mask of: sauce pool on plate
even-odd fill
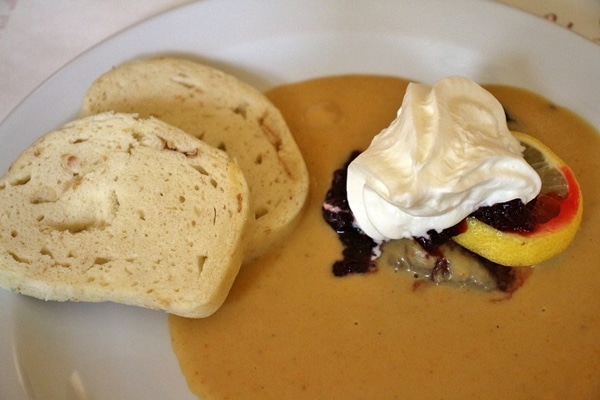
[[[271,89],[268,96],[283,113],[303,153],[312,180],[306,210],[295,230],[262,258],[243,267],[223,307],[206,319],[187,319],[171,315],[169,321],[173,347],[191,390],[202,399],[464,399],[528,399],[533,398],[600,399],[600,274],[596,268],[598,252],[595,241],[600,235],[600,212],[594,212],[600,200],[600,134],[574,114],[528,91],[502,86],[485,86],[501,101],[516,128],[541,139],[572,167],[583,191],[584,221],[574,242],[563,254],[533,268],[533,272],[512,296],[441,285],[421,285],[415,290],[414,276],[380,266],[377,272],[336,277],[330,268],[342,253],[336,233],[322,219],[321,206],[335,170],[343,165],[352,151],[365,149],[374,135],[393,121],[408,81],[392,77],[353,75],[321,78]]]

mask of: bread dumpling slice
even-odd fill
[[[74,121],[43,136],[20,155],[0,181],[0,287],[45,300],[98,302],[109,301],[161,310],[186,317],[205,317],[217,310],[227,295],[242,262],[243,250],[240,244],[249,211],[249,192],[245,178],[239,167],[223,152],[172,126],[153,118],[141,119],[132,114],[103,113]]]
[[[306,200],[309,182],[307,170],[303,158],[291,133],[279,110],[258,90],[232,76],[214,68],[186,59],[170,57],[158,57],[131,61],[115,67],[95,80],[87,92],[82,105],[82,115],[89,115],[105,111],[132,112],[144,117],[153,116],[174,125],[212,145],[225,151],[238,162],[246,177],[251,193],[251,221],[246,239],[246,262],[256,258],[292,227]]]

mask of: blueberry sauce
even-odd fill
[[[362,232],[354,223],[354,217],[350,209],[348,202],[346,189],[347,173],[347,168],[349,164],[360,152],[354,151],[345,165],[334,172],[331,186],[326,195],[322,208],[322,213],[325,220],[337,234],[344,247],[342,254],[344,258],[335,262],[333,266],[333,272],[335,276],[342,276],[352,273],[364,273],[371,272],[376,270],[375,260],[375,249],[379,246],[374,240]]]
[[[506,232],[530,232],[534,230],[536,226],[536,219],[533,212],[536,203],[536,199],[526,204],[519,199],[515,199],[510,201],[496,204],[489,206],[481,207],[472,213],[471,216],[474,217],[498,230]]]

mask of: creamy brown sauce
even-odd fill
[[[597,240],[600,235],[600,214],[597,210],[600,199],[600,135],[576,116],[531,93],[506,87],[488,87],[520,124],[522,130],[541,138],[572,167],[582,187],[585,208],[583,224],[574,244],[560,256],[538,267],[512,298],[497,301],[497,295],[473,290],[431,285],[413,291],[413,276],[382,268],[377,273],[336,278],[331,272],[332,262],[340,257],[341,247],[334,232],[322,220],[320,208],[334,170],[342,165],[352,149],[364,149],[376,133],[389,124],[401,102],[406,82],[396,78],[349,76],[320,79],[277,88],[268,95],[283,112],[304,155],[311,177],[311,191],[305,214],[295,232],[261,260],[243,267],[224,306],[208,319],[169,318],[173,346],[192,391],[205,399],[500,399],[600,399],[600,279]]]

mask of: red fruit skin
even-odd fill
[[[548,194],[543,201],[546,203],[541,207],[546,209],[547,215],[540,216],[535,230],[526,233],[522,233],[523,236],[531,236],[538,235],[545,232],[552,232],[569,223],[575,217],[581,201],[581,196],[576,179],[573,172],[568,166],[564,165],[560,169],[567,182],[568,191],[567,197],[563,198],[552,194]],[[555,207],[558,207],[558,210],[550,210]]]

